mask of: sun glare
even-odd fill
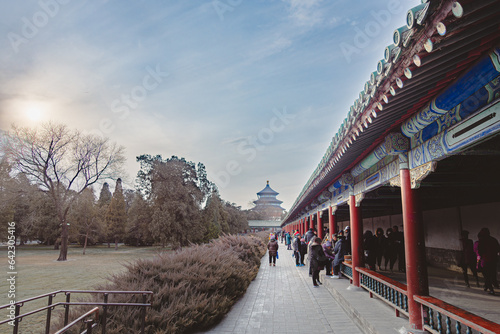
[[[40,108],[34,107],[32,107],[26,110],[26,117],[32,121],[37,122],[41,120],[42,116],[42,111]]]

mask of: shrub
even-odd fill
[[[126,272],[112,277],[109,284],[98,288],[104,290],[146,290],[153,291],[152,306],[147,310],[146,325],[146,333],[187,333],[208,328],[216,324],[229,311],[232,306],[245,292],[248,286],[257,274],[261,259],[266,250],[265,244],[261,238],[250,236],[224,236],[205,245],[194,245],[177,252],[164,254],[152,259],[143,259],[128,265]],[[140,309],[112,307],[108,311],[107,333],[137,333],[140,326]],[[110,296],[109,302],[142,302],[140,296]]]

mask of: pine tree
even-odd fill
[[[127,218],[126,211],[126,207],[125,200],[123,194],[122,184],[122,180],[119,178],[116,183],[115,190],[112,196],[106,215],[106,220],[108,231],[108,245],[110,241],[114,241],[115,245],[115,251],[118,247],[118,242],[124,237]]]

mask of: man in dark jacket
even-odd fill
[[[271,267],[271,265],[275,266],[276,264],[276,259],[279,246],[276,240],[275,238],[271,239],[267,246],[267,247],[269,251],[269,264]]]
[[[331,277],[332,275],[332,271],[333,261],[335,257],[334,252],[333,254],[332,243],[329,241],[327,241],[327,242],[323,244],[323,250],[325,255],[328,260],[325,266],[326,272],[326,276]]]
[[[319,273],[322,268],[325,264],[327,260],[321,245],[321,238],[315,238],[312,243],[311,250],[311,258],[310,267],[312,271],[312,278],[314,287],[318,287],[318,284],[323,284],[319,280]]]
[[[309,228],[309,229],[305,234],[305,241],[308,245],[309,243],[310,242],[312,238],[316,236],[314,231],[313,228]]]
[[[334,251],[335,255],[334,263],[334,274],[331,278],[340,278],[340,266],[341,264],[344,260],[344,256],[348,254],[347,246],[346,241],[344,236],[340,236],[339,239],[335,245]]]
[[[300,253],[301,247],[300,234],[297,232],[294,236],[294,238],[292,244],[292,248],[293,248],[296,265],[297,267],[300,266]]]

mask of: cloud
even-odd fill
[[[322,0],[284,0],[287,5],[290,18],[292,19],[295,24],[299,26],[303,26],[312,27],[321,23],[325,20],[324,15],[320,8]]]

